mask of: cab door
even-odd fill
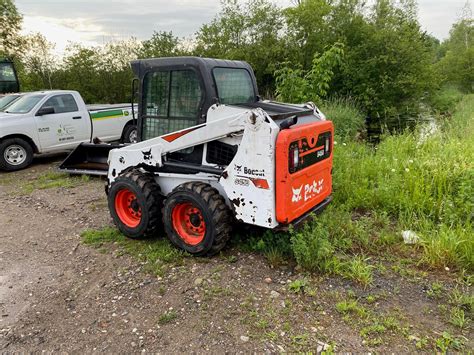
[[[89,141],[89,130],[86,125],[90,124],[88,116],[84,113],[79,111],[77,103],[72,94],[58,94],[49,98],[39,109],[36,113],[36,122],[40,144],[44,151],[66,150],[75,148],[79,143]]]

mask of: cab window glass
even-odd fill
[[[145,76],[144,83],[144,115],[142,131],[142,139],[145,140],[190,127],[198,124],[198,119],[201,101],[202,101],[202,92],[199,79],[195,71],[191,70],[177,70],[173,71],[162,71],[149,73]]]
[[[248,71],[244,69],[234,68],[215,68],[213,71],[214,78],[217,88],[219,100],[222,104],[240,104],[254,102],[255,100],[255,94],[252,79]]]
[[[11,63],[0,63],[0,81],[16,81],[16,78],[15,73],[13,67]]]
[[[64,95],[60,95],[54,96],[50,98],[43,104],[42,108],[49,107],[54,107],[55,114],[62,113],[74,112],[78,111],[78,107],[76,102],[74,98],[71,94],[66,94]]]

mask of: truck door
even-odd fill
[[[38,129],[40,143],[43,151],[63,150],[72,149],[82,142],[88,142],[90,129],[88,127],[90,123],[88,115],[84,112],[79,111],[78,105],[72,94],[58,94],[49,98],[40,108],[36,114],[36,122]]]

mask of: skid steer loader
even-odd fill
[[[333,124],[327,120],[314,104],[294,105],[263,101],[259,98],[253,69],[245,62],[188,57],[139,60],[130,63],[139,83],[139,143],[118,148],[110,147],[106,188],[110,212],[115,223],[122,233],[133,239],[157,234],[162,227],[173,244],[194,255],[211,255],[221,250],[229,239],[232,225],[237,222],[273,229],[285,229],[291,224],[299,224],[312,214],[323,209],[331,201],[332,177]]]

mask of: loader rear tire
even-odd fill
[[[111,186],[108,195],[108,204],[111,215],[117,227],[125,236],[135,239],[147,237],[155,235],[159,231],[161,224],[161,216],[162,198],[159,186],[156,182],[151,174],[146,173],[136,170],[132,170],[124,173],[117,178]]]
[[[162,214],[165,231],[170,241],[177,247],[197,256],[210,256],[215,254],[223,249],[230,237],[232,222],[232,217],[231,212],[224,199],[217,190],[213,188],[209,185],[201,182],[190,182],[178,186],[169,195],[165,201]]]

